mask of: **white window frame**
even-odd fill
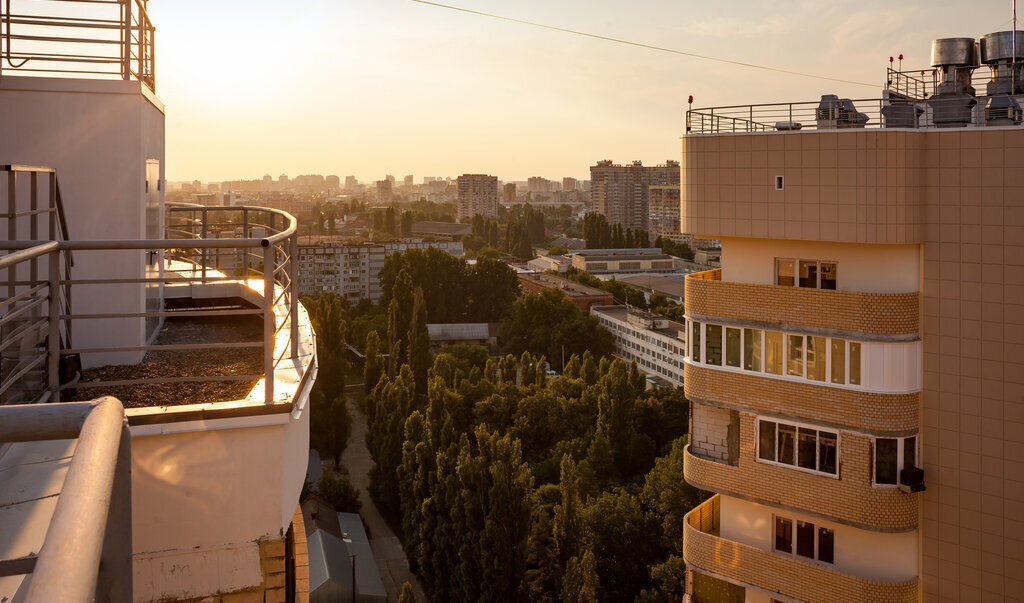
[[[920,433],[908,436],[894,437],[873,436],[871,443],[870,468],[871,473],[872,487],[879,488],[898,488],[900,484],[900,475],[905,466],[906,439],[915,438],[914,449],[914,454],[916,463],[915,467],[920,467],[921,463],[920,456],[921,452]],[[892,440],[898,441],[897,448],[896,484],[880,483],[876,481],[877,439]]]
[[[816,285],[813,289],[822,289],[821,284],[821,264],[826,263],[834,264],[838,273],[838,260],[785,257],[776,257],[773,266],[773,284],[779,287],[778,278],[778,267],[780,261],[790,261],[794,262],[794,283],[791,287],[799,289],[801,288],[812,289],[809,287],[802,287],[799,285],[800,277],[800,262],[815,262],[816,266]],[[836,290],[838,290],[838,279],[836,279]]]
[[[834,527],[824,526],[818,523],[798,519],[788,516],[773,513],[771,525],[771,550],[774,554],[829,568],[835,568],[836,545],[835,543],[837,531]],[[814,557],[810,558],[797,553],[797,531],[799,521],[813,526],[814,539]],[[790,520],[792,527],[792,551],[788,552],[776,549],[777,519]],[[820,551],[818,529],[823,527],[833,532],[833,562],[827,562],[819,559]]]
[[[754,456],[755,462],[791,469],[815,475],[839,480],[841,475],[842,443],[842,437],[840,432],[822,428],[813,424],[782,420],[767,416],[763,417],[759,416],[755,418],[754,433]],[[799,449],[799,430],[801,428],[812,429],[818,432],[824,431],[836,436],[836,473],[834,474],[815,469],[811,470],[800,466],[798,461]],[[760,458],[760,425],[762,421],[773,422],[776,426],[775,448],[773,456],[778,457],[778,425],[783,424],[796,428],[794,443],[794,464],[792,465],[775,460],[768,460]],[[819,466],[820,445],[816,444],[815,449],[815,467]]]

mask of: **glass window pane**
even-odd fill
[[[776,281],[777,285],[786,286],[793,286],[795,273],[794,260],[776,260]]]
[[[760,459],[765,460],[774,461],[776,457],[775,454],[775,439],[776,423],[763,420],[759,422],[759,431],[758,454]]]
[[[897,446],[898,440],[891,438],[877,438],[875,441],[875,483],[882,484],[897,484]]]
[[[818,560],[830,564],[834,564],[834,545],[835,535],[833,530],[819,526],[818,531]]]
[[[691,357],[693,362],[701,362],[701,322],[692,322],[691,337],[691,345],[692,355]]]
[[[819,450],[818,461],[818,470],[822,472],[834,475],[837,474],[837,434],[826,432],[819,432],[818,437]]]
[[[825,381],[826,377],[826,366],[827,362],[826,347],[826,338],[819,336],[807,336],[807,377],[812,380]]]
[[[804,375],[803,356],[803,341],[804,337],[800,335],[788,335],[788,349],[787,374],[793,376],[798,376],[802,377]]]
[[[909,437],[904,440],[904,449],[903,468],[916,468],[916,437]]]
[[[845,340],[839,339],[831,339],[831,379],[832,383],[842,384],[845,383],[845,358],[846,344]]]
[[[820,272],[821,288],[826,289],[835,290],[837,287],[837,264],[830,262],[822,262],[820,265]]]
[[[802,521],[797,521],[797,528],[796,541],[797,547],[797,554],[804,557],[814,559],[814,552],[815,528],[814,524]]]
[[[816,430],[804,428],[799,428],[798,453],[798,466],[805,469],[816,470],[817,466],[816,456],[817,452],[817,434]]]
[[[739,368],[740,362],[741,352],[740,348],[741,344],[741,331],[737,328],[726,328],[726,365]]]
[[[744,369],[752,371],[761,371],[761,331],[756,329],[744,329]]]
[[[850,365],[849,384],[860,385],[861,383],[861,343],[851,341],[849,345],[850,358],[849,363]]]
[[[722,364],[722,325],[706,325],[706,332],[707,338],[705,355],[707,364],[721,366]]]
[[[799,286],[806,288],[817,288],[818,284],[817,275],[818,277],[817,261],[808,261],[800,261],[800,271]]]
[[[784,518],[775,517],[775,549],[782,552],[792,553],[792,542],[793,538],[792,529],[792,521]]]
[[[794,464],[794,454],[796,427],[779,423],[778,430],[778,453],[777,458],[778,462],[793,465]]]
[[[782,351],[782,333],[771,331],[765,331],[765,372],[781,375],[782,371],[783,356]]]

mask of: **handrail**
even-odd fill
[[[105,397],[88,403],[0,406],[0,442],[26,442],[77,438],[78,442],[73,455],[42,546],[34,563],[23,563],[17,573],[32,573],[26,598],[28,603],[56,601],[86,602],[95,600],[132,602],[131,447],[128,425],[122,404],[115,398]]]
[[[155,91],[155,29],[146,9],[146,0],[47,0],[51,2],[81,5],[73,14],[63,15],[44,14],[33,7],[34,0],[16,0],[23,8],[14,11],[11,0],[5,0],[0,12],[0,76],[7,63],[7,69],[31,73],[58,74],[82,74],[120,78],[125,80],[136,79]],[[28,43],[14,50],[11,42]],[[82,52],[64,52],[69,46]],[[109,51],[96,48],[109,47]]]

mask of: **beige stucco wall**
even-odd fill
[[[790,519],[806,521],[835,531],[835,570],[870,580],[884,582],[894,582],[912,579],[917,576],[918,538],[916,531],[892,534],[866,531],[789,511],[780,511],[767,506],[723,495],[721,499],[721,537],[753,546],[769,552],[773,552],[773,515],[780,515]]]
[[[722,239],[722,280],[773,285],[775,276],[775,258],[783,258],[831,261],[837,262],[838,281],[837,289],[847,291],[898,293],[919,291],[921,254],[919,244],[888,244],[864,245],[829,242],[728,237]]]
[[[20,77],[5,75],[0,82],[0,163],[52,167],[57,169],[71,240],[146,239],[145,190],[146,158],[160,159],[160,182],[164,179],[164,114],[162,105],[137,81]],[[74,286],[74,311],[78,313],[145,312],[145,298],[141,285],[104,285],[100,287]],[[145,318],[115,320],[81,320],[74,323],[74,342],[77,347],[102,347],[142,345]],[[74,278],[138,278],[144,274],[144,253],[140,250],[132,263],[125,252],[75,252]],[[131,363],[142,358],[139,352],[90,354],[82,358],[87,368],[108,363]]]

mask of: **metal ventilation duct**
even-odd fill
[[[984,35],[980,39],[981,61],[991,69],[991,80],[987,83],[986,92],[989,97],[985,107],[986,125],[1017,125],[1021,123],[1021,107],[1012,95],[1024,91],[1024,84],[1021,77],[1023,64],[1018,62],[1024,59],[1024,32],[1016,32],[1016,54],[1014,50],[1014,31],[1003,31]]]
[[[932,122],[939,127],[958,127],[970,123],[973,107],[978,103],[971,82],[972,71],[980,64],[978,48],[973,38],[947,38],[932,40],[932,66],[938,68],[941,77],[935,93],[928,101],[932,111]]]

